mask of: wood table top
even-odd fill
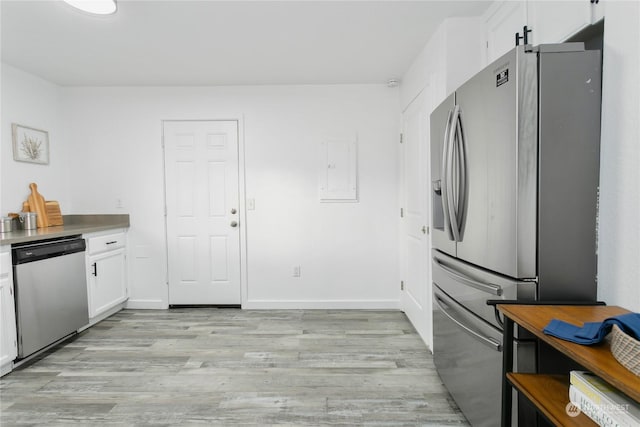
[[[584,306],[540,305],[498,304],[497,307],[499,311],[519,325],[530,331],[540,339],[575,361],[636,401],[640,403],[640,378],[620,364],[613,356],[610,349],[610,343],[606,340],[599,344],[587,346],[574,343],[544,334],[543,330],[552,319],[558,319],[581,327],[586,322],[599,322],[613,316],[629,313],[626,309],[616,306]]]

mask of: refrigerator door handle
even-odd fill
[[[449,109],[444,135],[442,153],[441,176],[441,181],[440,185],[441,189],[441,198],[443,210],[444,222],[444,227],[448,236],[449,240],[454,240],[454,236],[452,231],[453,225],[451,222],[451,216],[449,210],[449,199],[450,195],[449,190],[449,169],[448,154],[450,145],[450,130],[452,126],[452,115],[453,111]]]
[[[459,235],[459,241],[462,241],[462,231],[466,213],[466,208],[467,174],[466,151],[466,144],[463,127],[463,117],[462,112],[460,109],[458,113],[458,118],[456,122],[457,160],[459,162],[458,171],[458,193],[456,199],[457,203],[456,216],[456,225]]]
[[[467,277],[441,262],[437,257],[433,257],[433,261],[443,270],[450,276],[457,281],[474,288],[500,297],[503,293],[503,289],[498,285],[487,283],[480,282]]]
[[[447,302],[444,301],[441,296],[437,294],[434,294],[436,303],[446,317],[457,325],[470,335],[480,342],[498,352],[502,352],[502,347],[501,343],[494,339],[483,335],[478,333],[460,321],[456,319],[453,315],[448,312],[447,307]]]
[[[448,129],[448,141],[446,161],[447,165],[446,175],[446,181],[445,185],[447,193],[447,209],[449,221],[454,241],[459,242],[460,238],[459,227],[457,217],[458,216],[456,207],[459,190],[459,176],[454,176],[453,172],[454,166],[454,153],[457,149],[455,142],[456,132],[458,128],[458,122],[460,113],[460,109],[459,105],[455,105]]]

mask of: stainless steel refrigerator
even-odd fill
[[[517,47],[491,64],[456,90],[431,115],[431,169],[434,359],[439,375],[472,426],[499,426],[502,350],[502,326],[493,309],[485,303],[489,299],[552,301],[596,301],[596,238],[599,168],[601,77],[600,51],[585,51],[582,43]],[[545,368],[535,343],[522,339],[516,350],[515,371],[543,372]]]

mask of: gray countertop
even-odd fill
[[[114,214],[112,215],[67,215],[63,216],[64,225],[44,228],[40,228],[35,230],[19,230],[7,233],[0,233],[0,244],[5,245],[19,243],[23,243],[67,236],[90,233],[112,229],[123,228],[128,228],[130,224],[128,214]]]

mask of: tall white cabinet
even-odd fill
[[[0,246],[0,341],[0,375],[3,375],[11,371],[13,361],[17,355],[16,326],[14,296],[12,268],[10,245]]]
[[[94,324],[121,309],[128,298],[126,246],[126,230],[122,229],[99,233],[84,234],[87,244],[86,259],[90,325]]]

